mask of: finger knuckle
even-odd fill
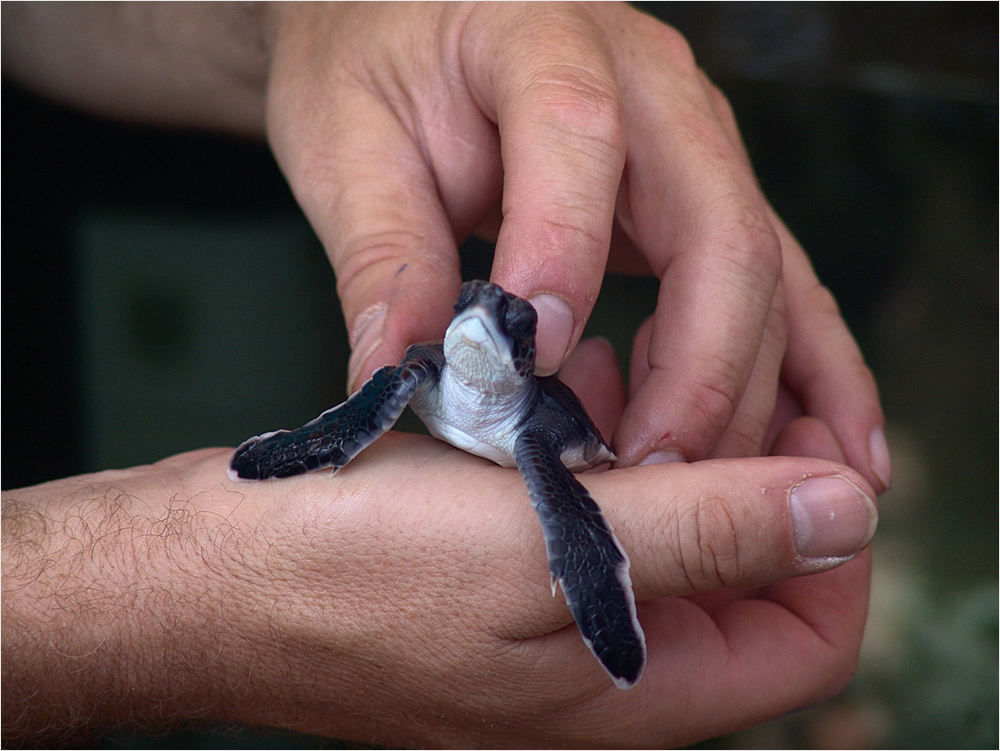
[[[735,113],[729,99],[719,87],[715,84],[705,75],[702,80],[713,110],[719,119],[731,125],[735,125],[736,121]]]
[[[752,414],[747,411],[741,413],[727,428],[725,436],[725,451],[715,453],[716,458],[729,457],[741,457],[756,456],[760,454],[769,423],[763,414]]]
[[[840,326],[841,314],[839,305],[833,293],[828,287],[817,281],[807,292],[807,302],[809,309],[813,310],[821,320],[829,321],[831,325]]]
[[[541,233],[549,247],[571,251],[576,258],[570,262],[574,268],[590,266],[585,259],[599,256],[606,251],[609,238],[602,232],[594,227],[587,209],[579,206],[557,205],[549,205],[545,216],[537,218],[541,225]]]
[[[530,62],[516,74],[520,82],[514,90],[540,104],[545,114],[572,134],[583,134],[624,149],[624,116],[609,50],[601,31],[575,11],[556,4],[539,6],[533,9],[531,26],[524,39],[534,41]]]
[[[568,134],[573,140],[581,140],[592,149],[600,149],[610,154],[623,154],[625,149],[625,123],[616,86],[595,72],[576,65],[561,63],[552,63],[524,88],[523,95],[535,101],[546,124],[557,132]]]
[[[735,364],[718,357],[703,356],[698,364],[694,383],[686,394],[692,411],[701,417],[711,428],[720,433],[731,420],[738,406],[739,397],[744,385],[744,380],[739,373]]]
[[[683,34],[673,27],[663,23],[650,16],[643,16],[639,26],[638,34],[642,34],[656,52],[659,59],[664,60],[673,70],[681,72],[696,73],[697,67],[694,53],[690,44]]]
[[[338,293],[342,296],[356,285],[364,277],[374,272],[391,278],[403,266],[413,260],[414,249],[422,246],[427,240],[419,232],[398,228],[367,232],[345,237],[333,254]],[[430,260],[424,257],[423,262]]]
[[[736,523],[725,500],[718,496],[708,496],[699,499],[689,508],[677,516],[677,562],[684,578],[692,591],[708,591],[735,585],[740,581],[742,568],[738,544]]]
[[[780,276],[782,265],[782,246],[779,238],[763,210],[743,200],[737,200],[735,206],[731,205],[724,209],[724,216],[719,223],[719,234],[720,250],[731,258],[743,268],[759,276],[776,281]]]

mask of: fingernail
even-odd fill
[[[840,476],[808,478],[793,487],[789,495],[789,503],[793,526],[793,538],[796,551],[805,558],[844,557],[854,555],[865,547],[873,536],[877,523],[877,510],[873,500],[854,484]]]
[[[886,490],[890,487],[892,478],[891,459],[884,431],[881,426],[877,426],[871,431],[869,439],[869,448],[870,464],[872,471],[882,483]]]
[[[671,463],[672,462],[686,462],[687,460],[685,456],[679,452],[674,450],[658,450],[650,453],[638,463],[640,466],[647,465]]]
[[[529,300],[538,314],[538,326],[536,338],[536,372],[540,375],[550,375],[556,372],[561,366],[566,355],[575,322],[573,314],[567,303],[561,299],[549,294],[541,294]]]
[[[360,369],[377,347],[381,345],[384,325],[388,308],[387,303],[381,302],[369,307],[355,319],[350,343],[352,350],[349,360],[348,369],[348,384],[353,384],[359,374]]]

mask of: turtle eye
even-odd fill
[[[505,319],[505,323],[507,330],[512,337],[522,340],[533,339],[535,335],[537,322],[537,315],[533,307],[523,299],[511,296],[508,302],[508,307]]]
[[[482,288],[489,284],[481,280],[473,280],[463,283],[458,301],[455,303],[454,308],[456,314],[461,312],[467,308],[478,295]]]

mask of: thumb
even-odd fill
[[[684,595],[730,587],[755,588],[795,576],[829,570],[851,559],[868,545],[878,524],[874,492],[861,476],[845,466],[818,459],[782,457],[732,459],[635,467],[587,477],[592,495],[605,510],[632,561],[632,579],[638,599]]]

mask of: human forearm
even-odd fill
[[[3,6],[3,62],[5,74],[32,88],[70,104],[102,114],[165,125],[198,126],[256,135],[263,134],[266,71],[265,12],[256,3],[24,3]]]
[[[5,745],[60,742],[122,722],[153,726],[200,716],[233,719],[236,694],[253,706],[249,676],[267,673],[258,664],[268,643],[256,614],[266,609],[251,602],[255,590],[254,535],[225,508],[225,493],[218,500],[202,493],[192,502],[168,465],[72,478],[3,494],[3,708]]]

